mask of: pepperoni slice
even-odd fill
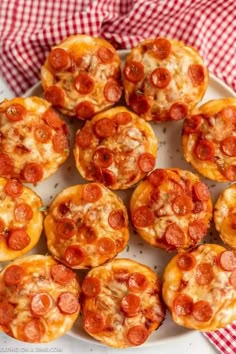
[[[230,136],[226,138],[221,142],[221,149],[225,155],[232,157],[235,157],[236,155],[236,136]]]
[[[9,303],[5,301],[1,302],[0,303],[0,325],[9,325],[12,321],[14,317],[14,306]]]
[[[205,207],[203,202],[200,201],[196,201],[194,204],[193,214],[194,213],[199,213],[203,211]]]
[[[200,115],[194,115],[189,118],[185,119],[183,126],[183,132],[186,134],[191,134],[195,133],[199,131],[202,123],[202,116]]]
[[[48,58],[49,63],[53,69],[57,70],[61,70],[67,68],[70,64],[70,57],[67,51],[62,48],[56,48],[52,50],[49,55]]]
[[[107,237],[101,237],[103,238],[99,238],[96,244],[96,248],[97,250],[100,254],[105,256],[114,254],[116,251],[116,245],[114,241],[111,238]]]
[[[44,143],[46,143],[50,141],[51,135],[51,129],[45,124],[39,124],[41,125],[37,125],[34,129],[34,136],[37,142]]]
[[[175,213],[176,214],[182,216],[186,215],[192,212],[193,206],[192,198],[187,195],[179,195],[181,196],[177,196],[172,202],[172,208]]]
[[[40,342],[45,333],[45,329],[44,324],[39,320],[41,319],[33,318],[31,320],[24,324],[23,330],[25,338],[26,341],[31,342],[36,342],[36,343]]]
[[[171,45],[170,41],[164,38],[158,38],[154,40],[152,47],[152,51],[155,56],[156,57],[161,60],[165,59],[170,55],[171,51]]]
[[[129,317],[133,317],[137,315],[140,309],[141,302],[140,297],[134,294],[130,293],[122,298],[120,306],[122,311]]]
[[[212,318],[213,312],[212,308],[208,302],[206,301],[197,301],[193,306],[193,311],[192,313],[194,318],[198,321],[203,322],[207,322]]]
[[[197,266],[196,270],[196,274],[195,276],[196,282],[200,285],[207,285],[211,283],[211,282],[214,278],[214,274],[212,269],[212,265],[209,263],[201,263]]]
[[[49,87],[45,90],[44,95],[45,99],[51,103],[52,103],[53,106],[63,106],[65,101],[65,95],[63,89],[59,87],[54,85]]]
[[[112,210],[114,211],[110,212],[108,219],[108,222],[111,227],[116,230],[120,230],[121,229],[125,226],[125,219],[124,214],[122,210]]]
[[[206,226],[204,222],[200,220],[195,220],[190,223],[189,224],[188,229],[188,233],[191,239],[197,242],[203,238],[205,236],[206,232]]]
[[[229,181],[235,181],[236,179],[236,165],[231,165],[227,167],[222,171],[222,173]],[[1,160],[0,162],[1,164]]]
[[[1,217],[0,220],[0,236],[3,232],[4,234],[5,227],[5,223]]]
[[[56,222],[56,230],[57,236],[63,239],[69,239],[75,235],[76,233],[76,226],[75,222],[71,219],[67,218],[63,218]]]
[[[78,230],[78,234],[80,239],[86,243],[90,243],[88,244],[94,243],[97,239],[97,235],[95,230],[91,227],[84,225],[82,225]]]
[[[183,247],[185,242],[185,237],[184,233],[181,229],[176,223],[173,223],[168,226],[167,227],[165,231],[165,236],[166,242],[170,245],[178,248],[179,247]]]
[[[190,253],[186,253],[179,255],[179,256],[177,260],[177,264],[180,269],[184,271],[188,271],[194,268],[196,264],[196,260],[194,256]]]
[[[197,64],[193,64],[189,66],[188,70],[188,74],[193,85],[200,85],[204,82],[205,76],[204,71],[204,67],[201,65]]]
[[[229,281],[233,288],[236,290],[236,269],[234,270],[233,270],[229,278]]]
[[[208,201],[210,197],[210,193],[208,187],[202,182],[196,182],[193,187],[196,198],[201,201]]]
[[[150,104],[147,98],[143,95],[137,94],[138,93],[134,93],[130,95],[129,102],[130,106],[135,113],[140,114],[144,114],[148,112],[150,108]]]
[[[22,175],[24,179],[27,183],[32,183],[34,184],[40,181],[43,177],[43,168],[41,164],[32,162],[25,165],[22,172]]]
[[[166,88],[169,84],[171,80],[171,75],[168,69],[164,68],[157,68],[151,73],[150,80],[153,86],[160,89]]]
[[[93,103],[89,101],[84,101],[80,103],[79,103],[76,108],[76,117],[83,120],[89,119],[94,115],[95,111],[95,109]]]
[[[30,305],[32,313],[36,316],[43,316],[49,312],[52,307],[53,301],[51,297],[48,293],[44,292],[42,293],[38,293],[34,295],[32,297]]]
[[[16,198],[22,195],[23,191],[23,184],[16,179],[9,179],[5,185],[4,188],[4,192],[9,196],[12,198]]]
[[[27,247],[30,243],[30,238],[24,229],[15,229],[10,232],[8,239],[8,247],[16,251],[22,250],[23,249]]]
[[[177,316],[186,316],[191,314],[193,309],[193,299],[189,296],[185,294],[180,294],[176,296],[173,302],[173,309]]]
[[[130,275],[127,269],[115,269],[114,268],[113,273],[115,280],[121,283],[126,283],[128,280]]]
[[[148,177],[149,182],[153,185],[151,186],[157,187],[161,184],[162,184],[166,177],[166,173],[165,170],[161,169],[157,169],[153,171],[152,171],[150,175]]]
[[[114,173],[111,171],[107,169],[99,169],[97,172],[97,176],[96,176],[98,181],[99,181],[106,186],[112,186],[116,183],[117,179]]]
[[[76,140],[75,138],[76,145],[77,145],[82,148],[86,148],[89,147],[93,139],[93,135],[92,132],[87,129],[84,128],[80,130],[79,131],[76,135]]]
[[[236,255],[234,251],[232,251],[226,250],[220,254],[219,261],[222,268],[223,269],[227,271],[231,271],[235,269],[236,269]]]
[[[118,112],[114,117],[114,119],[113,117],[115,123],[119,125],[125,125],[131,122],[132,121],[132,117],[130,113],[128,112]]]
[[[82,284],[82,290],[85,295],[90,298],[96,297],[100,292],[101,290],[101,283],[99,279],[95,277],[87,276],[84,280]]]
[[[102,314],[97,312],[89,312],[84,314],[83,326],[86,331],[92,334],[95,334],[101,332],[105,327],[105,322],[104,318]]]
[[[75,275],[72,270],[61,264],[56,264],[51,267],[51,275],[54,281],[59,284],[65,286],[72,281],[75,277]]]
[[[197,158],[203,161],[210,160],[214,157],[214,146],[211,141],[205,140],[199,140],[196,145],[194,151]]]
[[[147,173],[151,171],[155,166],[156,160],[155,162],[155,158],[152,154],[148,153],[142,153],[139,157],[137,162],[139,167],[142,172]]]
[[[76,90],[81,94],[88,94],[92,92],[94,88],[94,80],[85,72],[81,73],[74,79],[74,85]]]
[[[11,158],[6,154],[4,153],[0,153],[0,175],[7,176],[12,174],[14,166],[13,167],[13,162]]]
[[[127,337],[128,341],[133,345],[137,346],[143,344],[147,339],[149,335],[149,333],[147,329],[142,325],[137,325],[132,327],[128,330]]]
[[[188,112],[188,108],[186,104],[185,103],[177,102],[173,104],[172,104],[169,111],[169,115],[172,120],[180,120],[186,117]]]
[[[69,148],[69,142],[68,138],[64,133],[60,131],[61,132],[57,132],[53,137],[52,142],[54,151],[58,153],[62,153],[68,150]]]
[[[153,225],[155,218],[153,212],[148,207],[144,205],[145,206],[141,206],[135,209],[132,216],[132,220],[135,227],[139,228],[151,226]]]
[[[33,217],[33,211],[31,206],[26,203],[21,203],[17,205],[16,204],[14,211],[14,216],[16,221],[21,222],[26,222],[30,221]]]
[[[86,257],[85,251],[79,246],[77,245],[72,245],[68,247],[67,247],[64,253],[64,258],[67,263],[71,266],[77,266],[81,264],[84,260]]]
[[[104,88],[103,93],[106,100],[112,103],[118,102],[120,98],[122,93],[120,85],[115,81],[110,81],[108,82],[107,82]]]
[[[94,203],[99,200],[102,196],[102,191],[100,186],[96,184],[91,183],[83,186],[82,195],[83,200],[88,203]]]
[[[65,314],[72,314],[76,313],[79,309],[79,305],[78,298],[73,294],[69,292],[65,292],[59,295],[57,302],[57,305],[60,311]]]
[[[98,167],[105,168],[109,167],[113,162],[113,156],[112,151],[106,148],[100,148],[96,150],[93,156],[93,160],[94,164]]]
[[[13,122],[16,122],[22,120],[26,117],[27,113],[27,112],[26,108],[22,105],[17,103],[9,105],[6,110],[6,115],[7,119]]]
[[[113,50],[112,52],[109,48],[105,47],[101,47],[98,49],[98,53],[97,53],[99,58],[102,62],[108,64],[106,63],[111,63],[113,61],[114,55]]]
[[[146,290],[148,285],[148,282],[146,277],[144,274],[137,272],[133,272],[129,277],[128,282],[127,284],[130,291],[135,292],[142,292]]]
[[[140,81],[144,78],[144,66],[142,63],[135,61],[130,62],[132,63],[126,63],[124,67],[124,75],[127,80],[131,82],[136,83]]]
[[[57,112],[50,107],[43,113],[42,118],[51,128],[56,129],[61,129],[64,124],[65,124],[60,118],[60,117]]]
[[[24,270],[21,266],[15,265],[10,265],[5,271],[3,277],[4,281],[7,286],[12,286],[20,284],[24,275]]]
[[[95,134],[100,138],[108,138],[111,136],[115,135],[116,131],[116,126],[113,120],[107,118],[103,118],[96,121],[93,127]]]

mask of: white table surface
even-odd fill
[[[177,338],[166,343],[151,347],[145,348],[145,346],[133,349],[127,349],[117,350],[102,346],[88,343],[81,341],[70,336],[66,335],[48,344],[30,344],[17,341],[0,333],[0,353],[24,353],[33,352],[44,353],[48,352],[53,353],[71,354],[75,353],[88,354],[114,354],[118,353],[127,354],[131,354],[135,352],[137,354],[171,354],[175,353],[188,354],[217,354],[218,352],[200,332],[194,331],[186,337]],[[0,101],[5,98],[10,98],[14,96],[4,81],[0,73]]]

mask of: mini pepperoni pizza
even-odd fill
[[[208,83],[208,72],[206,67],[204,66],[203,61],[196,49],[185,45],[179,41],[162,38],[156,38],[154,39],[147,39],[131,50],[125,62],[123,73],[123,82],[125,90],[125,98],[128,105],[135,112],[146,120],[152,120],[157,122],[179,120],[185,118],[187,115],[202,98],[206,90]]]
[[[77,169],[84,178],[91,181],[98,181],[108,186],[112,189],[127,189],[139,181],[149,172],[154,168],[156,160],[157,150],[157,139],[154,132],[150,126],[135,114],[129,111],[124,107],[116,107],[94,116],[92,120],[86,122],[82,129],[79,129],[76,135],[75,142],[74,153]]]
[[[89,271],[82,284],[82,304],[83,326],[86,332],[104,344],[116,348],[122,348],[142,345],[148,339],[149,335],[161,325],[165,317],[165,309],[161,301],[160,295],[161,291],[159,280],[155,272],[146,266],[129,259],[116,259]]]
[[[54,200],[50,206],[49,210],[44,223],[48,247],[50,251],[57,259],[71,268],[80,269],[98,266],[99,265],[114,257],[125,248],[129,238],[128,223],[128,218],[126,209],[120,198],[101,184],[97,183],[89,183],[91,184],[77,185],[64,189]]]
[[[26,342],[43,343],[50,342],[63,335],[71,328],[78,316],[80,308],[79,302],[80,286],[78,281],[74,272],[63,265],[56,262],[52,257],[39,255],[32,255],[16,260],[4,268],[0,274],[0,330],[16,339]]]
[[[162,248],[168,251],[179,251],[193,247],[205,236],[212,216],[212,204],[209,189],[196,175],[188,171],[177,169],[156,169],[142,182],[137,186],[132,195],[130,203],[131,218],[134,227],[140,236],[147,242],[153,246]]]
[[[236,98],[224,98],[226,99],[212,100],[200,107],[195,109],[189,117],[185,121],[183,126],[182,141],[184,155],[186,160],[200,173],[204,176],[212,180],[219,181],[236,181]]]
[[[38,242],[43,228],[43,217],[40,209],[42,206],[42,200],[34,191],[29,188],[25,187],[22,183],[15,179],[6,179],[0,177],[0,201],[1,199],[0,208],[0,261],[6,261],[14,259],[30,251]]]
[[[188,328],[206,331],[215,330],[233,322],[236,318],[236,254],[232,251],[227,250],[221,246],[213,244],[204,244],[190,252],[178,254],[169,262],[165,269],[163,277],[163,298],[175,322],[180,325]]]
[[[9,100],[4,100],[0,105],[0,176],[16,178],[24,182],[36,184],[56,172],[60,165],[65,161],[69,154],[69,144],[67,126],[60,118],[47,101],[37,97],[30,97],[26,98],[16,98]]]
[[[53,47],[42,68],[41,73],[42,84],[45,98],[65,114],[71,116],[75,116],[82,120],[91,118],[96,113],[114,104],[120,99],[122,91],[120,83],[120,59],[113,46],[102,38],[94,38],[87,35],[75,35],[67,38],[57,46]]]
[[[214,218],[215,226],[223,242],[230,246],[232,248],[236,250],[236,184],[233,184],[224,191],[219,197],[214,207]]]

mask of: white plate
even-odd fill
[[[181,150],[181,133],[182,121],[157,124],[151,124],[158,138],[159,142],[157,164],[158,168],[177,167],[190,170],[194,172],[190,165],[184,160]],[[63,166],[59,169],[57,173],[48,179],[40,183],[37,187],[33,188],[42,198],[46,207],[50,203],[54,196],[58,194],[62,189],[71,185],[86,183],[80,176],[75,167],[72,153],[69,158]],[[153,269],[161,276],[164,268],[168,261],[173,256],[164,251],[150,246],[140,238],[131,232],[129,245],[124,252],[119,254],[119,258],[123,257],[127,257],[148,265]],[[160,329],[153,333],[143,347],[151,346],[163,343],[170,340],[189,335],[192,331],[186,329],[177,325],[173,322],[168,314],[166,319]],[[202,102],[200,103],[213,99],[228,97],[236,97],[235,93],[221,81],[210,74],[210,79],[209,86]],[[81,324],[80,318],[68,334],[80,340],[83,340],[95,344],[101,344],[87,335],[83,330]],[[221,191],[227,187],[228,183],[219,183],[203,179],[208,184],[214,202]],[[34,253],[47,254],[47,249],[44,234],[42,236],[40,242],[30,253]],[[29,96],[35,95],[42,96],[42,90],[40,84],[37,84],[24,95]],[[73,142],[74,133],[82,123],[72,119],[67,120],[69,123]],[[216,243],[221,243],[214,229],[208,232],[207,242]],[[132,189],[116,193],[124,200],[127,205]],[[120,56],[123,61],[129,51],[120,51]]]

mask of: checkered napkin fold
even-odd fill
[[[0,70],[7,83],[16,95],[21,95],[39,80],[40,67],[51,47],[69,35],[80,33],[85,33],[94,36],[101,36],[110,42],[118,49],[129,49],[145,38],[161,36],[178,39],[198,49],[210,71],[236,91],[236,0],[230,0],[79,0],[0,0],[0,39],[1,43]],[[220,352],[226,354],[236,353],[236,324],[214,332],[204,333]]]

